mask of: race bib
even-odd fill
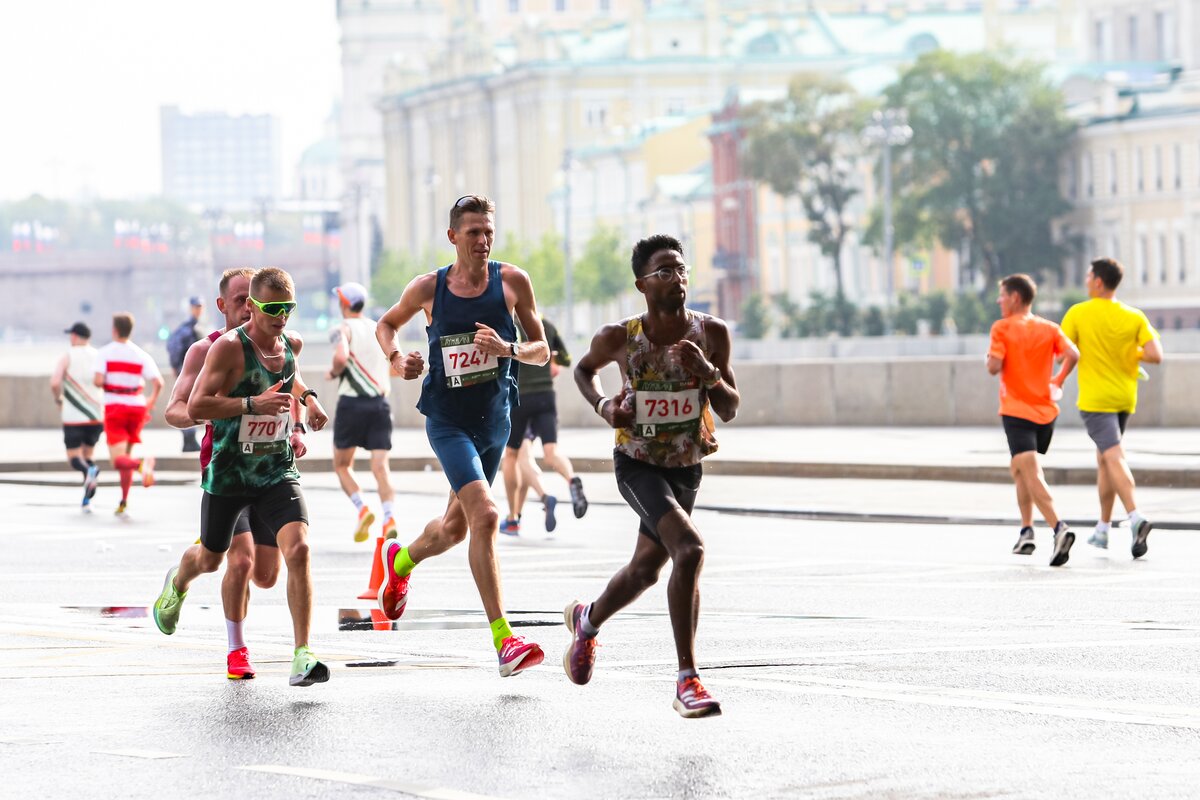
[[[698,430],[701,412],[700,391],[696,381],[679,382],[642,380],[635,383],[635,420],[634,431],[636,436],[650,438],[665,433],[694,432]]]
[[[276,415],[241,415],[238,436],[238,442],[240,453],[250,455],[262,455],[283,452],[288,446],[287,441],[291,431],[291,416],[287,413]]]
[[[440,345],[447,388],[460,388],[496,379],[499,374],[499,362],[497,358],[478,349],[474,342],[476,333],[465,333],[440,337]]]

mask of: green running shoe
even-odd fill
[[[307,686],[317,683],[329,681],[330,673],[328,667],[318,660],[311,650],[306,645],[296,649],[292,664],[289,682],[291,686]]]
[[[163,634],[170,635],[175,632],[182,604],[188,593],[179,593],[174,584],[174,579],[178,571],[178,567],[172,567],[167,574],[162,591],[153,606],[153,618],[158,628]]]

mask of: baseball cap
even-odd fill
[[[63,332],[87,338],[91,338],[91,329],[82,321],[76,322],[69,328],[64,330]]]
[[[332,291],[344,305],[352,306],[361,303],[365,304],[367,297],[367,291],[364,286],[356,282],[349,282],[337,287]]]
[[[191,296],[189,299],[190,306],[195,307],[202,307],[204,304],[202,299],[198,296]]]

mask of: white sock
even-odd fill
[[[383,517],[385,520],[393,518],[393,501],[381,501]]]
[[[581,631],[588,637],[593,638],[598,635],[599,630],[590,623],[589,614],[592,604],[588,604],[583,611],[581,615],[580,624]]]
[[[1136,510],[1129,511],[1129,520],[1130,528],[1136,531],[1139,524],[1145,518]]]
[[[681,682],[687,678],[692,677],[698,677],[698,672],[693,668],[689,669],[681,670],[678,673],[677,681]]]
[[[1112,523],[1105,521],[1099,521],[1094,528],[1097,533],[1107,533],[1110,529]]]
[[[246,646],[243,637],[243,621],[234,621],[226,619],[226,622],[229,653]]]
[[[356,510],[360,511],[364,508],[364,503],[360,492],[356,492],[351,494],[349,498],[356,508]]]

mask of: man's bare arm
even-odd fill
[[[190,428],[203,423],[205,420],[193,419],[188,413],[188,400],[212,343],[207,337],[192,344],[185,355],[184,363],[175,383],[164,413],[166,422],[173,427],[183,429]]]
[[[69,356],[65,353],[57,363],[52,374],[50,381],[50,388],[56,403],[61,404],[63,401],[62,390],[62,386],[69,360]]]
[[[436,272],[429,272],[414,278],[405,289],[399,301],[384,314],[377,323],[376,336],[379,345],[388,359],[390,366],[408,380],[418,377],[424,369],[423,358],[418,350],[405,354],[399,354],[395,341],[399,329],[419,312],[424,311],[428,320],[430,316],[437,278]]]
[[[578,362],[574,370],[575,381],[583,397],[611,427],[626,427],[633,422],[633,411],[623,407],[621,394],[616,398],[606,398],[606,402],[597,410],[596,407],[604,396],[599,377],[599,371],[608,364],[617,361],[627,341],[627,334],[624,324],[610,324],[601,328],[593,337],[589,350]]]
[[[514,312],[521,326],[525,332],[527,341],[517,344],[515,358],[522,363],[541,366],[550,360],[550,348],[547,342],[544,327],[537,311],[535,294],[528,273],[514,266],[506,265],[505,272],[505,282],[515,294]]]
[[[730,363],[731,339],[728,328],[720,319],[710,318],[705,321],[705,336],[711,347],[711,363],[719,371],[720,379],[714,386],[707,388],[707,396],[713,409],[723,422],[729,422],[735,417],[740,404],[740,394],[736,388],[735,377]]]

